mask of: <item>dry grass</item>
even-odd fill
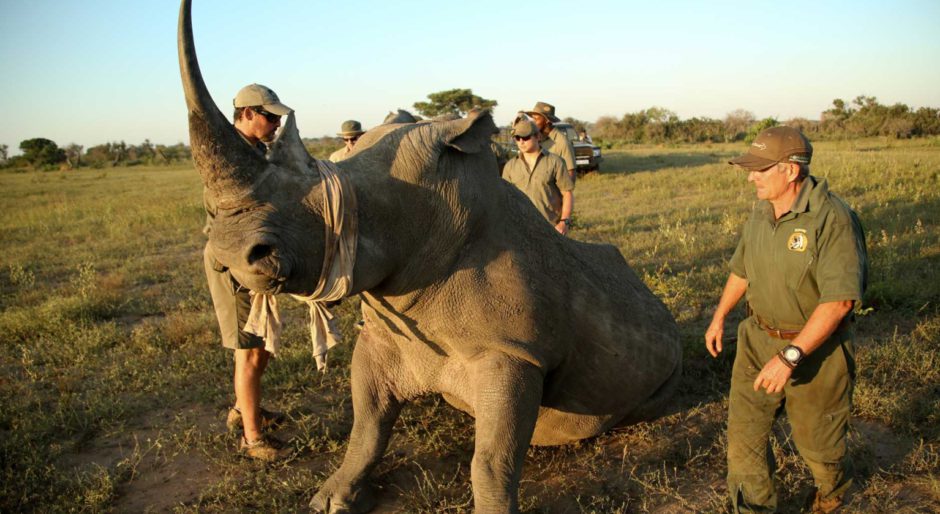
[[[265,403],[287,411],[294,421],[282,433],[294,450],[286,462],[265,466],[236,458],[234,439],[223,431],[222,414],[231,401],[230,355],[218,347],[215,322],[201,270],[202,214],[199,178],[190,168],[0,174],[4,197],[0,210],[4,254],[0,270],[0,511],[69,511],[292,512],[302,508],[318,486],[340,462],[352,420],[347,378],[356,302],[346,302],[339,311],[349,339],[334,355],[334,368],[324,376],[315,372],[301,323],[304,311],[287,300],[287,347],[265,376]],[[731,356],[710,360],[701,345],[702,334],[727,272],[726,265],[754,196],[744,177],[723,163],[740,146],[643,147],[609,154],[602,173],[587,176],[577,184],[575,239],[614,243],[681,323],[687,369],[673,415],[566,447],[530,449],[520,499],[528,512],[721,512],[725,507],[724,421]],[[932,512],[940,510],[940,268],[940,140],[896,141],[878,140],[818,144],[813,173],[830,178],[834,190],[858,210],[866,224],[872,265],[871,284],[859,323],[859,372],[851,446],[859,482],[849,512]],[[405,408],[388,453],[374,476],[380,491],[380,512],[470,512],[469,466],[473,446],[472,421],[434,397]],[[785,512],[793,512],[812,483],[781,422],[774,442]]]

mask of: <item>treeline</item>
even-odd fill
[[[75,169],[81,167],[100,168],[118,166],[153,165],[166,165],[187,162],[191,159],[190,148],[182,143],[174,145],[156,145],[147,140],[138,145],[130,145],[123,141],[117,142],[110,142],[85,149],[82,145],[72,144],[60,148],[54,141],[44,138],[34,138],[22,141],[19,146],[22,154],[9,158],[7,145],[0,145],[0,166],[8,168],[27,168],[48,170],[63,169]]]
[[[835,99],[831,108],[821,113],[819,121],[801,118],[779,121],[774,118],[756,119],[752,111],[736,110],[721,119],[698,117],[682,120],[672,111],[658,106],[620,117],[604,116],[592,123],[572,118],[564,119],[579,129],[586,129],[596,143],[608,148],[640,143],[689,143],[751,141],[762,129],[782,123],[797,128],[815,140],[878,136],[900,138],[940,135],[940,108],[923,107],[915,110],[904,104],[882,105],[875,97],[862,95],[848,103],[841,99]],[[174,145],[154,145],[148,139],[138,145],[128,145],[124,141],[107,143],[87,148],[73,143],[61,148],[53,141],[43,138],[34,138],[19,143],[22,154],[10,158],[8,146],[0,144],[0,168],[73,169],[81,167],[101,168],[114,166],[161,165],[189,162],[191,158],[190,148],[182,143]],[[304,138],[307,148],[314,157],[325,158],[343,144],[339,137]]]
[[[577,126],[586,128],[595,142],[609,148],[627,144],[646,143],[687,143],[749,141],[766,127],[781,124],[799,128],[812,139],[840,139],[875,136],[899,138],[940,135],[940,109],[925,107],[915,110],[901,103],[888,106],[878,103],[876,97],[858,96],[850,104],[840,99],[833,100],[833,107],[821,113],[820,120],[797,118],[781,121],[774,118],[756,119],[751,111],[739,110],[731,112],[722,120],[704,117],[682,120],[673,112],[658,106],[620,117],[604,116],[592,124],[570,118],[565,120]]]

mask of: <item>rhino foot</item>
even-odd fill
[[[369,512],[375,507],[376,501],[371,487],[365,484],[356,486],[351,485],[343,486],[331,477],[319,490],[309,503],[309,507],[315,512],[326,514],[363,514]]]

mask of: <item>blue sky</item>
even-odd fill
[[[835,97],[850,100],[860,94],[877,96],[880,102],[940,108],[940,1],[735,1],[453,2],[399,1],[371,2],[194,0],[194,31],[201,68],[216,102],[228,113],[234,93],[246,83],[258,82],[272,87],[297,113],[301,136],[312,137],[335,133],[344,119],[358,119],[368,128],[381,122],[388,111],[424,100],[428,93],[460,87],[500,102],[494,114],[499,125],[508,123],[515,112],[542,100],[557,105],[557,114],[592,121],[603,115],[619,116],[653,106],[667,107],[683,118],[702,116],[719,118],[740,107],[762,116],[817,118]],[[171,144],[189,141],[176,54],[177,4],[172,0],[30,0],[0,0],[0,108],[6,121],[0,127],[0,141],[16,154],[20,140],[44,136],[62,145],[74,142],[87,146],[118,140]]]

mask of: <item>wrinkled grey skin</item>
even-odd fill
[[[361,295],[365,324],[353,353],[351,376],[354,422],[344,462],[321,486],[310,505],[321,512],[367,512],[375,504],[367,478],[385,451],[394,423],[406,401],[436,393],[475,418],[475,449],[470,471],[476,512],[518,512],[517,491],[528,444],[555,445],[595,436],[615,426],[656,416],[679,378],[681,355],[676,324],[666,308],[637,278],[614,247],[577,242],[558,235],[517,189],[499,178],[489,144],[495,126],[487,111],[453,121],[379,126],[363,135],[350,157],[337,165],[355,187],[359,205],[358,253],[353,276],[353,292]],[[290,116],[268,162],[241,140],[212,102],[198,69],[192,42],[189,0],[181,5],[179,48],[194,160],[208,190],[220,206],[208,244],[241,283],[257,292],[311,294],[317,281],[323,257],[322,184]]]

